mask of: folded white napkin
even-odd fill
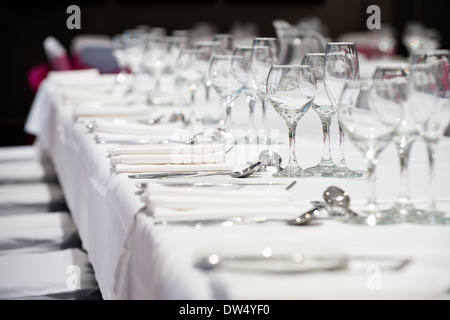
[[[225,154],[225,147],[223,144],[219,145],[215,145],[211,144],[207,145],[175,145],[147,145],[127,146],[114,148],[110,151],[112,155],[111,160],[112,165],[120,164],[143,165],[174,164],[209,164],[207,163],[221,164],[225,163],[226,159]]]
[[[129,102],[128,98],[121,93],[117,92],[107,92],[87,90],[83,87],[84,88],[67,88],[65,87],[60,90],[64,99],[65,103],[70,104],[75,104],[90,103],[94,102],[100,104],[125,105]]]
[[[47,75],[47,79],[53,83],[58,84],[75,84],[82,83],[87,80],[97,79],[100,75],[99,69],[84,69],[86,70],[81,70],[59,71],[50,71]]]
[[[221,188],[214,189],[192,188],[188,189],[172,188],[155,184],[152,184],[140,198],[146,204],[147,212],[152,215],[155,219],[209,219],[240,216],[241,217],[253,217],[257,216],[272,217],[292,217],[296,215],[296,209],[290,203],[291,198],[289,192],[283,188],[259,189],[231,189],[229,190]]]
[[[224,163],[224,164],[211,163],[205,164],[189,164],[185,165],[181,164],[164,164],[160,165],[156,164],[141,165],[131,164],[122,164],[120,163],[113,166],[117,174],[118,173],[145,173],[168,172],[231,172],[235,167],[231,164]]]
[[[150,116],[152,111],[149,107],[143,106],[101,106],[94,104],[91,105],[85,104],[73,108],[73,113],[74,117],[79,118],[119,118],[131,116]],[[104,124],[110,127],[114,127],[117,123],[104,121]],[[99,129],[103,128],[102,127],[102,123],[98,124]]]
[[[176,137],[190,135],[188,130],[184,130],[180,128],[177,124],[174,125],[170,124],[164,125],[160,124],[156,125],[152,125],[142,124],[137,122],[111,121],[101,119],[95,121],[94,126],[94,131],[99,132],[111,133],[120,134],[141,136],[154,137],[152,136],[159,137],[163,136],[169,138],[173,136],[174,140]]]

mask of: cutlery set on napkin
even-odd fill
[[[221,144],[206,144],[194,145],[172,144],[149,144],[147,145],[131,145],[114,147],[109,150],[111,157],[111,163],[117,173],[148,173],[200,171],[223,171],[228,172],[233,169],[233,165],[226,162],[225,145]]]
[[[160,221],[179,220],[186,220],[217,219],[237,217],[247,218],[256,217],[281,217],[290,218],[296,215],[297,211],[294,206],[290,205],[291,200],[289,192],[284,188],[259,189],[247,188],[240,189],[226,188],[173,188],[168,186],[155,183],[146,188],[141,196],[141,200],[145,205],[147,214],[153,216],[156,222]]]

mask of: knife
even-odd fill
[[[154,173],[136,174],[132,174],[128,176],[129,178],[134,179],[154,179],[167,177],[188,176],[198,174],[198,172],[168,172],[164,173]]]
[[[157,184],[164,185],[164,186],[181,187],[204,187],[225,186],[223,187],[230,186],[253,186],[251,185],[258,186],[282,185],[287,185],[284,183],[229,183],[225,182],[221,183],[201,182],[157,182]],[[139,188],[146,188],[148,185],[148,183],[138,183],[136,186]]]

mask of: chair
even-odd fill
[[[46,54],[48,62],[52,70],[64,71],[65,70],[70,70],[72,69],[69,56],[66,50],[60,42],[53,36],[49,36],[45,38],[43,44],[44,50]]]
[[[96,68],[102,73],[113,73],[118,71],[119,67],[115,58],[112,52],[112,48],[111,37],[104,35],[98,35],[84,34],[73,37],[71,44],[71,52],[74,68],[81,69]]]
[[[72,248],[81,248],[81,242],[76,225],[75,225],[69,212],[36,213],[4,216],[0,217],[0,255],[15,253],[31,253],[61,250]]]
[[[78,248],[40,253],[25,253],[0,255],[0,299],[57,299],[58,297],[66,299],[81,297],[83,293],[94,292],[99,288],[94,273],[92,266],[89,262],[87,254]],[[98,298],[98,294],[92,296]]]

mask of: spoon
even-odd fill
[[[253,174],[258,171],[261,165],[261,162],[257,162],[242,170],[243,171],[231,172],[233,173],[225,172],[214,172],[200,173],[193,175],[189,175],[189,177],[198,177],[214,175],[228,175],[234,178],[245,178]]]
[[[164,115],[157,116],[159,117],[143,120],[136,120],[136,122],[149,125],[153,125],[157,124],[161,121],[164,116]]]
[[[356,216],[358,215],[349,208],[350,202],[350,198],[348,194],[343,190],[336,186],[332,186],[327,188],[324,192],[323,197],[327,206],[329,207],[329,214],[332,216],[343,216],[348,215],[352,216]]]
[[[280,155],[274,151],[272,150],[265,150],[260,153],[258,158],[259,160],[262,164],[260,171],[265,171],[267,170],[267,166],[272,166],[276,168],[277,172],[279,172],[283,170],[281,166],[282,159]]]
[[[215,225],[230,226],[238,224],[260,223],[273,221],[276,222],[284,222],[289,225],[296,226],[306,225],[307,224],[314,219],[318,217],[320,211],[316,208],[314,208],[291,219],[282,219],[262,217],[252,217],[248,218],[240,217],[234,217],[214,219],[188,220],[160,220],[155,222],[156,225],[188,225],[198,227],[210,225]]]

